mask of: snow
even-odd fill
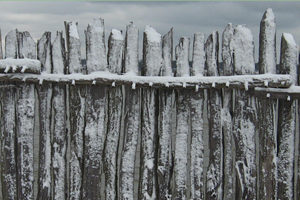
[[[145,30],[146,35],[147,33],[147,39],[150,41],[148,42],[160,43],[161,41],[161,34],[158,33],[154,28],[149,25],[146,25]]]
[[[118,40],[122,40],[123,42],[124,38],[121,31],[116,29],[112,29],[112,31],[111,31],[113,39]]]
[[[283,37],[287,42],[288,43],[293,46],[297,46],[297,45],[292,34],[288,33],[283,33],[282,35]]]
[[[75,37],[73,38],[79,39],[79,35],[77,29],[77,23],[75,22],[70,22],[69,25],[69,31],[70,37]]]
[[[7,59],[0,59],[0,71],[7,71],[4,73],[12,72],[33,73],[39,74],[41,69],[41,62],[38,60],[34,59],[30,59],[26,58],[22,59],[6,58]]]

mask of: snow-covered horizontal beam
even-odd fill
[[[67,75],[61,74],[49,74],[43,73],[39,75],[35,74],[0,74],[0,81],[23,81],[36,83],[49,82],[55,82],[77,84],[102,84],[115,86],[120,85],[132,85],[134,88],[139,86],[142,87],[174,87],[195,88],[196,90],[200,88],[220,88],[224,87],[237,88],[244,88],[246,89],[256,87],[264,87],[287,88],[291,86],[292,84],[290,75],[276,75],[272,74],[252,75],[223,76],[215,76],[207,77],[203,76],[181,77],[145,76],[127,75],[129,74],[121,75],[114,74],[107,72],[95,72],[87,75],[79,74],[71,74]]]
[[[254,89],[255,95],[267,98],[277,98],[290,100],[296,98],[300,98],[300,86],[294,86],[294,85],[288,88],[269,88],[257,87]]]
[[[39,60],[33,59],[23,58],[25,59],[19,59],[8,58],[4,59],[1,59],[0,62],[0,72],[3,73],[25,73],[40,74],[41,68],[41,63]]]

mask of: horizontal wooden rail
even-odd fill
[[[209,77],[200,76],[184,77],[141,76],[129,75],[130,74],[118,75],[107,72],[96,72],[87,75],[79,74],[72,74],[68,75],[60,74],[49,74],[43,73],[39,75],[35,74],[21,74],[17,73],[13,74],[0,74],[0,81],[32,82],[33,83],[54,82],[76,84],[82,85],[83,84],[102,84],[115,86],[120,85],[132,85],[132,88],[139,87],[157,87],[188,88],[194,88],[197,90],[200,88],[221,88],[225,87],[236,88],[245,88],[245,89],[257,87],[286,88],[290,87],[292,83],[290,75],[274,75],[276,74],[250,75],[222,76],[216,77],[215,76]]]
[[[294,98],[300,98],[300,86],[294,86],[294,85],[288,88],[264,88],[258,87],[254,89],[254,94],[257,96],[259,96],[267,98],[274,98],[285,99],[290,100]]]

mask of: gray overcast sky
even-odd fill
[[[281,34],[284,32],[292,33],[298,45],[300,44],[300,2],[0,2],[1,11],[0,14],[0,24],[2,31],[3,38],[9,30],[17,28],[21,31],[28,30],[35,39],[40,38],[44,31],[51,31],[54,36],[55,30],[64,30],[63,21],[78,21],[79,25],[79,30],[82,41],[83,53],[84,55],[84,30],[92,19],[96,17],[101,17],[105,19],[106,33],[106,40],[111,29],[114,28],[124,30],[127,24],[132,20],[139,27],[140,33],[140,44],[145,25],[152,25],[159,33],[164,34],[172,27],[174,27],[174,43],[176,45],[180,36],[187,36],[192,39],[194,32],[202,32],[207,35],[214,30],[218,30],[221,35],[227,23],[240,24],[246,24],[251,30],[255,39],[256,53],[256,61],[257,59],[259,27],[261,18],[265,10],[270,7],[275,13],[277,25],[277,45],[279,48]]]

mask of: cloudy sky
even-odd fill
[[[21,31],[28,30],[36,40],[40,38],[44,31],[51,31],[54,36],[56,30],[64,30],[63,21],[77,21],[79,24],[79,30],[82,41],[82,53],[84,56],[84,30],[92,19],[99,16],[105,20],[106,32],[107,37],[111,29],[116,28],[124,31],[127,24],[132,20],[139,28],[141,41],[142,35],[145,25],[152,25],[159,33],[164,34],[172,27],[174,28],[174,43],[176,44],[180,36],[187,36],[192,38],[194,32],[202,32],[207,35],[217,29],[221,34],[227,23],[240,24],[246,24],[251,30],[255,39],[256,53],[258,50],[258,40],[260,20],[265,10],[270,7],[275,13],[277,25],[277,43],[279,48],[281,34],[284,32],[292,33],[298,45],[300,44],[300,2],[0,2],[1,11],[0,14],[0,25],[2,32],[3,38],[9,30],[16,28]]]

